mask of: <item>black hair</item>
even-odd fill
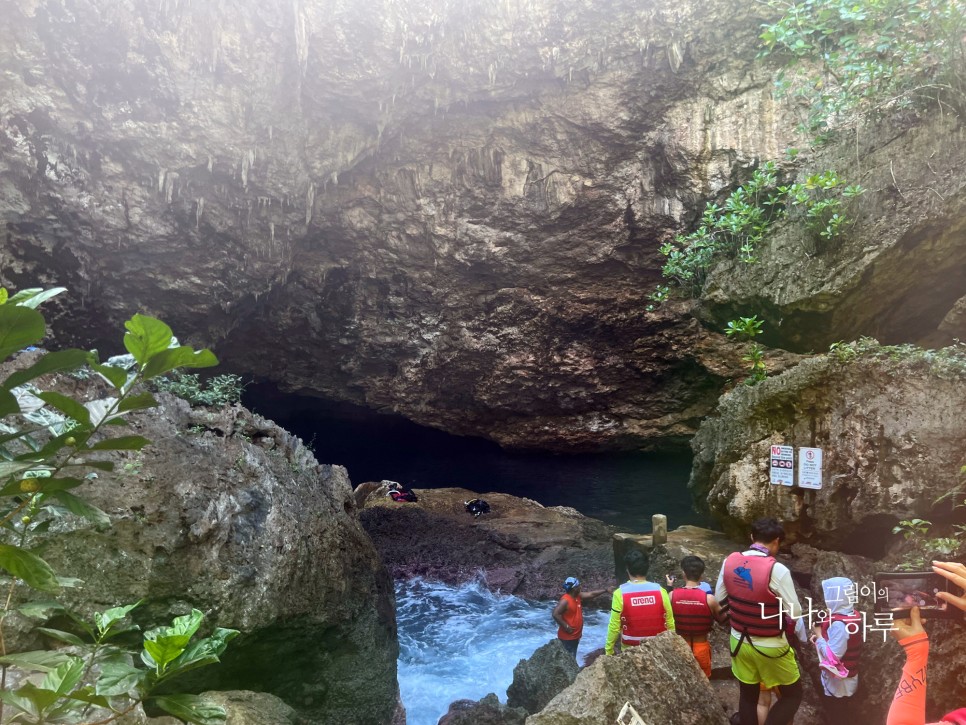
[[[636,549],[632,549],[624,555],[624,563],[629,575],[636,576],[642,576],[646,575],[648,568],[648,559],[643,553]]]
[[[701,558],[693,555],[690,555],[683,558],[680,563],[681,568],[688,580],[693,581],[698,581],[705,571],[705,563]]]
[[[785,536],[785,532],[783,527],[776,519],[766,517],[755,520],[752,524],[751,534],[754,542],[766,544],[778,539],[780,541],[784,540]]]

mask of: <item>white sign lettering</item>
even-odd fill
[[[792,446],[778,445],[772,445],[770,451],[770,483],[777,485],[792,486],[794,483],[794,450]]]
[[[641,596],[636,596],[631,598],[631,605],[636,607],[637,606],[651,606],[656,604],[656,597],[653,595],[645,595]]]
[[[804,448],[799,448],[799,469],[798,473],[799,479],[798,483],[801,488],[818,489],[822,489],[822,474],[823,452],[820,448]]]

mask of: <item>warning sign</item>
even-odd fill
[[[798,483],[800,488],[818,489],[822,488],[822,473],[823,451],[819,448],[804,448],[799,448],[799,462]]]
[[[792,486],[794,483],[794,450],[792,446],[772,445],[770,457],[770,483],[777,485]]]

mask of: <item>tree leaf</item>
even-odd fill
[[[67,660],[52,671],[48,672],[41,685],[42,689],[53,691],[60,696],[70,692],[80,681],[85,669],[85,661],[78,657],[70,656]]]
[[[109,527],[111,523],[110,517],[100,509],[69,492],[62,490],[53,492],[51,496],[55,498],[67,508],[73,514],[84,517],[92,522],[99,528]]]
[[[5,655],[0,658],[0,663],[15,666],[26,670],[46,673],[53,670],[65,661],[71,656],[58,651],[39,650]]]
[[[125,323],[126,332],[123,339],[125,347],[141,367],[145,366],[150,358],[160,352],[170,347],[173,338],[173,334],[170,327],[158,319],[139,314],[137,314]]]
[[[84,405],[69,397],[60,393],[52,391],[36,393],[37,397],[84,426],[91,427],[91,417],[89,411]]]
[[[209,367],[219,364],[216,357],[208,348],[196,351],[190,346],[180,346],[173,348],[168,348],[152,356],[143,370],[144,377],[148,379],[156,377],[177,368],[198,368]]]
[[[90,367],[102,377],[116,389],[120,390],[126,385],[129,376],[127,371],[119,367],[107,364],[94,363],[90,363]]]
[[[61,351],[47,353],[36,363],[29,368],[12,373],[4,382],[2,387],[8,390],[21,385],[45,374],[77,369],[83,365],[91,359],[91,353],[78,349],[68,349]]]
[[[38,288],[33,288],[21,290],[8,300],[8,303],[13,304],[32,309],[37,307],[43,302],[66,291],[65,287],[56,287],[45,290]]]
[[[15,414],[20,412],[20,407],[17,399],[12,393],[5,389],[0,389],[0,417]]]
[[[36,493],[40,492],[47,493],[74,488],[85,482],[81,479],[65,477],[63,478],[43,478],[15,479],[10,482],[0,490],[0,496],[21,495],[25,493]],[[35,485],[37,487],[36,491],[25,491],[25,481],[31,488]]]
[[[223,708],[213,704],[198,695],[181,694],[160,696],[150,698],[156,705],[170,714],[188,722],[198,725],[223,725],[226,720],[226,714]]]
[[[65,608],[59,602],[53,601],[35,601],[22,604],[17,609],[20,613],[28,617],[43,619],[48,619],[56,614],[65,613]]]
[[[140,394],[126,397],[122,399],[117,408],[117,412],[121,413],[155,407],[158,405],[157,401],[151,393],[144,392]]]
[[[15,546],[0,543],[0,566],[14,576],[21,579],[33,588],[43,591],[56,591],[59,587],[56,576],[48,564],[38,556],[30,552]]]
[[[31,470],[50,470],[49,467],[41,465],[35,461],[0,461],[0,479],[19,474]]]
[[[95,612],[94,619],[99,631],[102,635],[107,633],[116,623],[122,620],[134,609],[142,604],[144,600],[140,600],[133,604],[124,606],[111,608],[102,612]]]
[[[151,441],[141,436],[133,435],[131,436],[121,436],[102,440],[90,446],[88,450],[92,451],[111,450],[139,450],[150,443]]]
[[[74,645],[82,646],[86,643],[78,636],[72,633],[45,627],[37,627],[35,630],[59,641]]]
[[[107,709],[111,708],[110,703],[106,697],[96,695],[94,689],[90,686],[86,686],[66,695],[70,699],[90,704]]]
[[[46,333],[46,326],[43,315],[35,310],[9,304],[0,306],[0,360],[6,359],[10,354],[40,341]]]
[[[101,665],[101,672],[95,684],[95,690],[98,695],[108,697],[124,695],[140,687],[148,673],[143,670],[138,669],[121,660],[109,660]]]

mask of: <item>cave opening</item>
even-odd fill
[[[505,449],[493,442],[479,438],[457,436],[416,424],[401,416],[375,412],[359,406],[282,392],[270,382],[255,382],[246,388],[243,403],[255,412],[273,420],[302,439],[313,450],[319,462],[346,466],[353,485],[371,481],[392,480],[414,489],[458,487],[482,494],[492,492],[530,498],[546,506],[567,506],[631,533],[649,533],[652,514],[667,514],[671,528],[686,524],[710,526],[709,519],[695,510],[687,485],[692,459],[690,452],[639,452],[566,454]]]

